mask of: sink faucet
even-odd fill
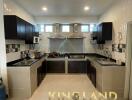
[[[112,57],[112,55],[109,49],[107,48],[104,49],[104,54],[107,58],[109,61]]]

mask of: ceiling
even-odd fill
[[[20,5],[26,10],[34,16],[99,16],[105,12],[115,1],[116,0],[13,0],[16,2]],[[90,6],[90,10],[88,11],[84,11],[84,6]],[[44,12],[43,10],[42,12],[42,7],[45,6],[48,8],[48,11]]]

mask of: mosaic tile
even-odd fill
[[[6,44],[6,53],[17,52],[21,51],[20,50],[20,44]]]

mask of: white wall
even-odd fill
[[[6,84],[6,89],[8,89],[8,85],[7,82],[8,84],[7,80],[8,82],[7,77],[7,73],[6,60],[6,55],[5,42],[4,28],[3,15],[3,0],[0,0],[0,40],[1,44],[0,45],[0,76],[2,76],[5,86]]]
[[[49,24],[58,23],[85,23],[83,24],[87,23],[85,24],[90,23],[97,23],[98,21],[98,17],[93,16],[89,17],[91,16],[87,17],[64,17],[66,16],[60,17],[51,17],[47,16],[49,17],[35,17],[35,19],[36,23],[41,24],[45,24],[43,23],[47,24],[45,23]]]
[[[75,39],[71,38],[73,39],[52,39],[48,40],[50,41],[50,52],[54,52],[69,53],[82,53],[83,51],[83,46],[84,38],[77,39],[73,38]]]
[[[19,5],[17,3],[12,0],[4,0],[4,15],[16,15],[30,23],[35,24],[34,17],[31,15],[26,11]],[[13,40],[6,40],[6,44],[20,44],[21,48],[21,51],[28,49],[28,45],[25,45],[25,41]],[[20,52],[15,52],[17,53],[8,53],[7,56],[7,62],[10,62],[15,60],[20,59]]]
[[[40,34],[40,39],[41,39],[39,44],[37,45],[36,46],[37,49],[43,52],[49,53],[50,51],[50,42],[48,38],[49,37],[54,33],[40,33],[41,35]],[[80,49],[84,51],[81,53],[95,53],[95,51],[94,47],[91,43],[90,41],[91,39],[91,33],[82,33],[84,37],[87,37],[83,39],[83,44],[81,45],[77,45],[79,46],[75,48],[82,47],[84,48]],[[56,44],[55,42],[54,44]]]
[[[20,44],[20,51],[16,52],[7,53],[6,55],[7,59],[7,62],[10,62],[21,58],[20,53],[22,51],[28,50],[29,49],[29,45],[25,44],[25,41],[19,40],[6,40],[6,44]]]
[[[48,48],[50,48],[48,36],[49,38],[50,34],[51,33],[40,33],[40,40],[39,44],[36,45],[36,48],[40,51],[48,53],[50,52],[50,49]]]
[[[113,40],[111,43],[110,41],[105,44],[105,47],[107,47],[111,49],[112,45],[112,44],[116,44],[119,43],[118,34],[120,32],[122,33],[123,39],[122,38],[121,43],[126,44],[127,27],[127,23],[130,21],[132,21],[132,15],[131,11],[132,7],[132,0],[120,0],[120,2],[115,3],[112,7],[101,16],[99,21],[101,22],[104,21],[104,22],[107,21],[113,22]],[[112,51],[113,58],[120,60],[125,62],[125,53],[113,52]],[[102,52],[100,51],[102,50],[98,51],[98,52]]]
[[[59,23],[63,23],[61,24],[66,23],[66,24],[75,23],[81,23],[85,24],[92,23],[97,23],[98,21],[98,17],[93,16],[85,17],[64,17],[66,16],[58,17],[51,17],[47,16],[49,17],[35,17],[36,24],[48,24]],[[49,39],[46,37],[48,37],[53,33],[39,33],[41,34],[40,36],[41,40],[39,44],[36,48],[40,50],[40,51],[49,52],[51,51],[49,50],[50,46]],[[95,53],[95,52],[94,48],[90,42],[90,33],[82,33],[86,38],[84,39],[83,48],[83,52],[86,53]]]
[[[96,45],[92,44],[91,39],[91,33],[83,33],[84,38],[85,36],[83,47],[84,53],[95,53],[96,51],[95,50],[95,46]]]
[[[31,22],[29,23],[35,24],[34,18],[31,14],[26,11],[24,11],[26,10],[22,8],[22,7],[12,0],[4,0],[4,15],[16,15],[25,20],[28,22]]]

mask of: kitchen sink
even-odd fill
[[[104,66],[120,66],[120,65],[113,61],[106,59],[97,59],[96,61],[100,64]]]

